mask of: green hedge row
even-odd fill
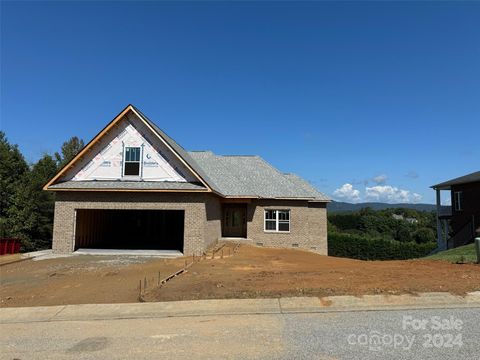
[[[368,238],[356,235],[341,233],[328,233],[328,252],[329,256],[353,258],[364,260],[384,260],[407,259],[424,257],[436,248],[436,243],[430,243],[418,244],[414,242],[401,242],[379,238]]]

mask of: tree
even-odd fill
[[[4,132],[0,130],[0,236],[10,236],[9,230],[6,224],[7,211],[11,207],[14,193],[19,186],[22,178],[28,171],[28,166],[23,156],[19,150],[17,145],[11,145],[8,141]]]
[[[53,157],[46,153],[34,166],[29,167],[17,146],[9,143],[4,132],[0,132],[0,236],[8,236],[21,238],[22,244],[22,251],[32,251],[51,247],[54,206],[54,194],[42,190],[44,184],[55,175],[59,167],[69,162],[84,146],[84,141],[75,136],[62,144],[61,154],[57,152]]]
[[[408,242],[412,241],[412,234],[410,230],[410,226],[409,225],[401,223],[397,228],[395,239],[396,240],[402,242]]]
[[[416,243],[422,243],[435,242],[435,235],[433,230],[429,228],[423,227],[424,228],[420,228],[413,233],[413,239],[414,239]]]
[[[84,146],[84,141],[78,137],[74,136],[67,141],[62,144],[61,150],[61,154],[57,152],[54,154],[57,164],[58,168],[60,168],[67,164],[71,160],[77,155]]]
[[[7,224],[13,236],[19,237],[22,241],[22,251],[30,251],[42,249],[50,247],[52,235],[52,230],[54,206],[54,194],[42,190],[43,185],[52,177],[54,176],[57,170],[57,162],[49,155],[44,155],[32,168],[30,172],[25,175],[21,182],[21,186],[18,186],[13,196],[13,201],[11,206],[8,210],[8,215]]]

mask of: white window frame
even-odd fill
[[[462,211],[462,191],[458,191],[454,192],[454,207],[455,211]]]
[[[264,232],[273,233],[290,233],[291,229],[291,210],[289,209],[264,209]],[[275,221],[275,230],[270,230],[266,228],[266,226],[267,220],[270,221]],[[288,212],[288,221],[283,220],[279,220],[279,213],[281,212]],[[280,222],[286,223],[288,222],[289,227],[288,231],[283,230],[279,230],[279,226]],[[275,219],[267,219],[266,214],[267,214],[267,211],[275,211]]]
[[[132,178],[140,178],[142,173],[142,166],[143,160],[142,162],[143,155],[142,146],[124,146],[123,155],[123,169],[122,173],[123,177]],[[140,150],[139,159],[138,164],[139,162],[139,171],[138,175],[127,175],[125,174],[126,166],[125,166],[127,162],[132,163],[136,163],[136,161],[127,161],[126,158],[126,154],[127,148],[139,148]]]

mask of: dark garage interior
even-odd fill
[[[184,210],[117,210],[95,209],[77,209],[76,214],[75,245],[75,250],[82,248],[109,249],[146,250],[177,250],[183,253],[184,223]]]

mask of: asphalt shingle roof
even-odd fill
[[[189,152],[190,156],[200,165],[222,195],[227,196],[270,198],[275,198],[310,199],[320,201],[329,201],[328,197],[318,191],[311,185],[299,177],[293,174],[284,174],[279,171],[260,157],[256,156],[222,156],[216,155],[209,151],[203,151],[201,152]]]
[[[225,197],[240,197],[296,199],[306,199],[314,201],[331,201],[328,197],[318,191],[310,184],[296,175],[282,173],[258,156],[222,156],[216,155],[209,151],[193,152],[188,152],[162,130],[139,110],[132,105],[132,107],[154,130],[191,168],[213,191]],[[87,189],[120,189],[143,190],[207,190],[200,183],[136,181],[67,181],[48,186],[51,190],[60,189],[82,190]]]
[[[444,182],[431,186],[432,188],[437,189],[450,189],[451,185],[456,185],[469,183],[476,182],[480,182],[480,171],[479,171],[456,178],[452,179],[448,181]]]
[[[144,119],[177,153],[214,191],[224,196],[245,196],[265,198],[303,198],[321,201],[331,201],[326,195],[320,192],[303,179],[293,174],[283,174],[260,157],[256,156],[222,156],[216,155],[209,151],[188,152],[174,140],[170,137],[138,109],[133,107]]]
[[[56,189],[67,190],[78,190],[101,189],[105,190],[116,189],[139,190],[186,190],[184,191],[193,190],[206,190],[206,188],[200,184],[197,184],[185,182],[168,182],[146,181],[111,181],[98,180],[94,181],[67,181],[58,183],[50,186],[49,188],[54,190]]]

